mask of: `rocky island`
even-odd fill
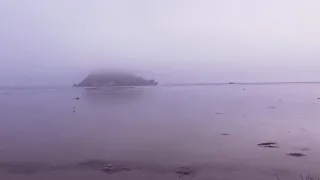
[[[76,87],[93,87],[112,86],[148,86],[157,85],[158,83],[154,80],[147,80],[135,75],[126,73],[100,73],[96,74],[91,74],[84,79],[83,81],[78,84],[73,85]]]

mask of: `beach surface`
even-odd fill
[[[320,98],[320,84],[298,84],[241,85],[177,86],[106,88],[0,88],[0,179],[20,180],[55,179],[77,179],[81,180],[98,179],[209,179],[285,179],[318,178],[320,173]]]

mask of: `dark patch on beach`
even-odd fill
[[[195,172],[189,167],[180,167],[176,172],[179,176],[179,178],[183,179],[184,176],[188,176],[193,174]]]
[[[299,157],[307,156],[305,154],[299,153],[287,153],[288,156]]]
[[[270,106],[267,108],[272,109],[276,109],[276,107],[274,106]]]
[[[81,100],[80,99],[79,97],[77,97],[73,99],[77,100]]]
[[[223,136],[227,136],[231,134],[225,133],[220,134]]]
[[[304,178],[301,174],[300,176],[301,180],[320,180],[320,178],[316,176],[308,175]]]
[[[258,146],[265,146],[276,145],[276,142],[266,142],[262,143],[259,143]]]
[[[105,172],[109,174],[112,174],[121,172],[126,171],[131,171],[129,170],[131,169],[126,166],[122,165],[118,165],[108,164],[109,165],[104,165],[104,167],[99,170],[103,170],[101,171]]]
[[[275,142],[266,142],[264,143],[259,143],[258,145],[259,147],[270,148],[281,148],[278,146],[277,145]]]
[[[92,160],[84,162],[78,164],[78,167],[81,168],[86,168],[101,171],[105,172],[108,174],[121,173],[119,172],[129,171],[133,169],[129,167],[129,166],[117,163],[115,164],[113,164],[109,162],[98,160]]]
[[[221,115],[225,113],[217,112],[213,114],[217,115]]]

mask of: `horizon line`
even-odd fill
[[[205,85],[264,85],[281,84],[320,84],[320,81],[272,81],[268,82],[235,82],[217,83],[180,83],[162,84],[163,85],[169,85],[184,86],[188,86]]]

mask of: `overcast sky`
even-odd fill
[[[89,72],[98,69],[126,69],[153,77],[165,83],[180,82],[213,82],[236,81],[263,81],[320,80],[320,0],[270,0],[266,1],[250,0],[27,0],[2,0],[0,4],[0,85],[30,84],[71,84],[82,79]]]

